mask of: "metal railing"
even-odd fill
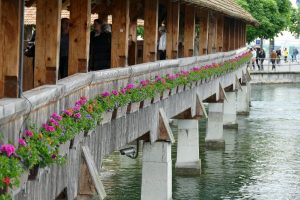
[[[281,58],[277,58],[275,61],[275,69],[273,69],[272,64],[273,66],[272,61],[274,59],[269,58],[265,58],[262,63],[262,59],[256,59],[254,63],[255,67],[254,69],[252,63],[253,61],[251,60],[249,64],[249,68],[251,71],[258,72],[267,72],[265,73],[272,72],[300,72],[300,58],[294,59],[289,58],[285,60],[283,57]],[[261,62],[263,65],[263,69],[261,66]],[[258,66],[258,65],[260,66],[260,71]]]

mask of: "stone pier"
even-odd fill
[[[237,114],[240,115],[248,115],[250,111],[250,83],[245,84],[247,85],[242,85],[240,90],[238,90],[237,95]]]
[[[152,144],[148,142],[145,142],[143,148],[142,184],[141,200],[172,200],[172,170],[171,149],[171,142],[156,142]]]
[[[236,92],[226,92],[227,100],[224,101],[224,114],[223,118],[224,128],[237,129],[238,127],[236,115],[237,111],[237,106],[236,102],[237,96]]]
[[[206,146],[214,148],[225,147],[225,141],[223,135],[223,118],[224,112],[223,114],[224,108],[224,104],[222,103],[209,103],[209,109],[207,125],[207,129],[205,141],[206,141]]]
[[[197,120],[177,120],[178,128],[178,135],[177,154],[177,158],[175,167],[176,169],[176,174],[181,175],[199,175],[201,172],[201,161],[199,158],[199,121]]]

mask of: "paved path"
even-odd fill
[[[295,63],[290,62],[286,63],[282,62],[280,64],[276,64],[276,72],[300,72],[300,63],[298,62],[293,62]],[[264,72],[272,72],[272,65],[267,59],[264,63]],[[258,70],[256,63],[255,64],[255,70],[252,69],[252,64],[251,66],[251,70],[249,71],[256,72],[262,72]]]

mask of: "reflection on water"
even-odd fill
[[[252,106],[250,115],[248,117],[239,119],[239,130],[225,130],[224,135],[226,143],[226,147],[224,151],[214,151],[206,150],[204,142],[205,136],[205,121],[200,121],[200,155],[202,162],[202,174],[199,176],[186,178],[173,175],[173,199],[177,200],[220,199],[253,199],[264,200],[268,199],[277,200],[288,200],[300,199],[300,85],[294,84],[288,85],[273,85],[253,86],[252,90]],[[131,200],[140,199],[141,169],[141,159],[132,160],[116,153],[105,160],[104,165],[106,171],[102,173],[104,185],[108,195],[107,199],[116,200]],[[176,157],[176,145],[173,145],[173,160],[175,163]]]

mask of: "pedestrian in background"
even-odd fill
[[[159,59],[161,60],[165,60],[166,58],[166,31],[165,26],[161,26],[159,29],[160,36],[159,41],[158,49],[159,53]]]
[[[276,65],[275,67],[277,58],[277,52],[276,54],[275,50],[273,50],[270,56],[271,57],[272,69],[272,70],[276,70]]]
[[[266,56],[265,52],[263,48],[261,48],[260,52],[259,50],[259,55],[258,55],[260,62],[260,70],[264,70],[264,68],[263,64],[266,57]]]
[[[284,58],[284,62],[287,63],[287,60],[289,53],[287,49],[288,48],[284,48],[283,54]]]
[[[292,58],[292,62],[297,61],[298,50],[295,48],[293,50]]]
[[[279,66],[281,59],[281,54],[282,56],[281,51],[281,49],[277,49],[276,51],[277,59],[277,63]]]
[[[250,51],[251,49],[252,57],[251,61],[252,65],[254,71],[255,69],[255,65],[257,54],[255,48],[251,48]]]

